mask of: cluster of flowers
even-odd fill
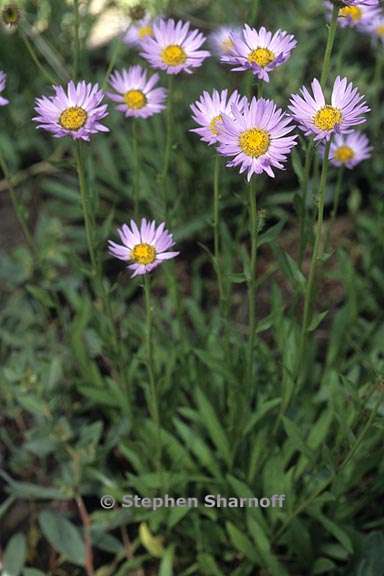
[[[370,110],[357,89],[345,78],[337,77],[333,87],[331,99],[328,103],[318,80],[312,82],[312,95],[305,86],[299,94],[292,95],[288,112],[283,111],[271,100],[253,97],[249,100],[235,91],[230,95],[227,90],[206,92],[191,106],[194,120],[199,127],[194,129],[207,144],[217,146],[218,153],[230,159],[228,166],[239,167],[241,173],[246,171],[248,180],[255,174],[267,173],[270,177],[274,176],[273,169],[283,169],[288,156],[295,145],[297,136],[292,134],[296,122],[303,132],[322,144],[321,148],[324,152],[324,143],[331,139],[330,160],[334,165],[351,168],[370,155],[369,142],[365,135],[351,131],[352,127],[365,122],[364,114]],[[168,74],[192,73],[211,53],[201,48],[207,38],[197,30],[190,30],[190,25],[181,21],[160,19],[153,20],[146,16],[131,26],[123,39],[127,44],[138,47],[141,55],[153,68],[163,70]],[[98,86],[82,81],[76,85],[70,81],[66,91],[60,86],[54,86],[54,95],[37,98],[35,109],[37,114],[33,119],[38,125],[58,138],[69,136],[74,139],[90,140],[92,134],[109,131],[101,122],[108,114],[103,92]],[[276,68],[286,62],[297,43],[294,36],[280,30],[273,34],[263,27],[257,30],[245,25],[242,29],[223,27],[215,31],[210,38],[213,51],[234,71],[249,71],[260,81],[268,82],[270,73]],[[106,94],[127,117],[147,118],[162,111],[166,105],[167,90],[158,86],[159,74],[150,75],[139,64],[112,74],[109,80],[112,91]],[[119,230],[122,246],[110,241],[110,252],[118,258],[134,262],[129,266],[135,275],[146,274],[162,261],[178,254],[169,250],[174,243],[163,222],[157,229],[154,223],[142,219],[140,231],[133,221]],[[376,10],[376,0],[344,0],[345,7],[340,9],[340,18],[346,18],[347,11],[355,9]],[[5,88],[6,75],[0,71],[0,92]],[[9,102],[0,96],[0,106]]]
[[[338,6],[338,23],[343,27],[351,27],[356,29],[361,32],[366,33],[373,37],[376,41],[380,41],[384,42],[384,14],[380,4],[380,0],[343,0],[342,6]],[[329,18],[333,10],[334,5],[331,0],[324,0],[327,13]]]

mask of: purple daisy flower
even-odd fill
[[[192,119],[201,127],[190,130],[200,135],[201,139],[211,145],[216,143],[219,130],[222,125],[222,114],[225,114],[233,119],[232,110],[233,104],[241,111],[247,101],[246,97],[241,97],[239,93],[235,90],[228,99],[228,89],[220,91],[214,90],[211,96],[206,90],[195,103],[190,106],[193,113]]]
[[[247,170],[247,179],[250,180],[253,174],[260,174],[265,171],[270,177],[275,177],[272,168],[284,169],[284,163],[291,150],[296,144],[295,140],[297,136],[287,136],[294,128],[289,116],[272,101],[262,98],[257,100],[254,96],[251,101],[244,103],[242,111],[236,104],[232,106],[232,117],[222,114],[223,122],[217,137],[219,143],[218,152],[224,156],[234,158],[226,165],[230,167],[240,166],[240,174]]]
[[[204,35],[197,30],[189,31],[190,25],[188,22],[178,21],[177,23],[172,19],[165,20],[161,19],[153,24],[153,37],[145,37],[141,43],[141,55],[155,68],[164,70],[169,74],[177,74],[181,72],[192,73],[192,69],[200,67],[205,59],[211,55],[208,51],[199,49],[206,39]]]
[[[81,139],[89,142],[90,136],[98,132],[109,132],[108,128],[99,122],[108,115],[107,105],[101,104],[104,94],[97,84],[93,85],[82,81],[75,85],[71,80],[67,86],[67,92],[60,86],[52,86],[55,92],[54,96],[36,98],[35,111],[39,114],[32,119],[38,123],[38,128],[42,128],[53,134],[57,138],[69,136],[75,140]]]
[[[223,25],[218,28],[212,32],[209,36],[209,42],[211,46],[214,53],[219,56],[224,55],[229,53],[234,46],[234,42],[233,38],[239,37],[242,30],[238,27]]]
[[[369,143],[369,140],[366,135],[356,131],[354,131],[347,135],[337,134],[331,144],[329,157],[332,164],[337,167],[347,167],[348,169],[352,169],[362,161],[371,157],[372,148]],[[325,147],[323,144],[320,152],[324,155]]]
[[[123,245],[108,241],[110,254],[121,260],[133,262],[127,267],[133,271],[132,277],[139,275],[143,275],[151,271],[164,261],[175,257],[180,253],[168,249],[174,246],[173,236],[165,229],[165,223],[161,223],[157,228],[155,221],[147,221],[144,217],[139,228],[132,219],[129,226],[125,224],[117,230]]]
[[[131,23],[128,28],[122,39],[124,43],[130,46],[139,46],[144,38],[153,36],[153,27],[154,19],[147,14],[145,17],[138,21]]]
[[[0,72],[0,94],[5,89],[6,83],[6,79],[7,77],[5,72],[1,71]],[[4,106],[8,104],[9,102],[10,101],[0,96],[0,106]]]
[[[110,84],[116,92],[108,92],[107,95],[111,100],[118,103],[117,109],[125,114],[126,117],[136,117],[147,118],[162,111],[165,107],[164,100],[165,102],[167,91],[163,88],[154,88],[159,79],[159,74],[154,74],[147,78],[147,71],[138,65],[133,65],[128,70],[116,71],[110,76]]]
[[[360,1],[348,2],[344,2],[345,6],[340,8],[338,12],[338,23],[343,27],[352,27],[361,30],[366,26],[380,13],[379,8],[378,0],[374,2],[367,0],[358,0]],[[328,12],[328,16],[329,18],[333,10],[333,5],[329,0],[325,0],[325,5]]]
[[[341,2],[348,6],[364,5],[373,6],[378,6],[379,4],[379,0],[341,0]]]
[[[364,98],[354,86],[345,78],[341,79],[339,75],[335,81],[332,92],[331,100],[331,104],[326,104],[325,98],[322,89],[318,80],[314,79],[311,85],[313,93],[313,98],[305,86],[301,89],[301,95],[295,95],[291,96],[291,104],[289,107],[293,117],[298,123],[306,135],[314,135],[316,140],[329,140],[332,135],[336,133],[346,133],[350,132],[351,127],[365,122],[366,120],[364,116],[369,110]]]
[[[240,36],[232,36],[233,46],[229,52],[221,56],[221,61],[234,66],[231,71],[242,71],[251,70],[258,78],[267,82],[269,81],[269,72],[286,62],[297,43],[293,35],[289,34],[285,31],[279,30],[273,34],[262,26],[258,31],[245,24]]]

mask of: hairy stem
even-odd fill
[[[79,4],[79,0],[74,0],[74,15],[75,23],[74,46],[74,53],[73,76],[76,81],[78,76],[79,71],[80,59],[80,49],[81,51],[80,42],[80,17]]]
[[[318,205],[318,214],[315,238],[315,242],[311,261],[309,274],[305,294],[303,319],[300,338],[299,353],[299,364],[298,369],[302,364],[306,348],[308,330],[312,317],[312,307],[318,261],[321,259],[323,247],[323,227],[324,215],[325,195],[329,161],[329,157],[331,142],[330,138],[326,145],[325,150],[321,175],[320,181]]]
[[[302,185],[303,194],[302,199],[302,209],[300,213],[299,232],[300,243],[299,254],[299,267],[302,267],[306,245],[306,231],[307,209],[307,203],[309,184],[309,180],[313,157],[314,145],[314,141],[310,139],[306,150],[304,170],[304,177]]]
[[[249,225],[251,244],[250,265],[248,283],[248,301],[249,323],[248,348],[247,369],[247,384],[250,385],[252,380],[253,372],[253,363],[256,328],[256,308],[255,304],[256,292],[256,274],[258,233],[257,216],[256,193],[252,179],[248,187],[249,197]]]
[[[320,82],[323,89],[327,82],[329,74],[332,53],[336,34],[337,25],[337,21],[339,8],[336,2],[334,2],[331,20],[329,27],[327,42],[324,56]]]
[[[160,176],[162,191],[164,215],[165,219],[167,219],[168,213],[168,206],[169,202],[168,195],[168,174],[171,160],[172,138],[172,130],[173,128],[172,117],[173,75],[168,75],[168,98],[166,114],[166,138],[163,161],[163,167]]]
[[[140,190],[140,174],[139,153],[137,128],[137,121],[134,117],[132,120],[132,146],[133,150],[132,159],[133,176],[132,181],[133,194],[134,206],[134,215],[137,219],[139,214]]]

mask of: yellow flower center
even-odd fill
[[[344,163],[346,163],[354,158],[355,154],[354,150],[351,147],[344,145],[336,149],[334,153],[334,159],[339,162]]]
[[[154,262],[156,258],[156,251],[154,247],[146,243],[142,243],[135,245],[132,251],[131,256],[134,261],[139,264],[146,265],[150,264]]]
[[[376,33],[380,36],[384,36],[384,25],[383,25],[376,27]]]
[[[272,51],[266,48],[259,48],[252,50],[248,56],[248,63],[254,63],[263,68],[274,61],[276,55]]]
[[[144,93],[140,90],[130,90],[125,93],[123,97],[126,104],[128,108],[137,110],[142,108],[147,104],[147,99]]]
[[[76,131],[83,127],[87,121],[88,115],[86,111],[82,107],[77,106],[73,107],[70,107],[64,110],[60,115],[59,120],[59,124],[65,129],[69,130]]]
[[[334,129],[336,125],[342,121],[342,114],[340,110],[331,106],[325,106],[318,111],[315,115],[313,119],[314,123],[316,127],[323,131],[330,131]]]
[[[229,37],[223,40],[221,44],[223,52],[229,52],[234,46],[233,40]]]
[[[166,65],[171,66],[178,66],[182,64],[187,60],[187,56],[184,50],[181,46],[177,45],[170,45],[166,47],[161,51],[161,58]]]
[[[218,123],[222,122],[222,116],[220,115],[218,115],[213,118],[212,119],[209,125],[209,128],[212,134],[216,136],[220,133],[219,132],[217,125]]]
[[[362,9],[356,6],[346,6],[348,7],[341,8],[338,13],[339,17],[348,17],[352,19],[353,21],[357,21],[361,19],[362,15]]]
[[[266,153],[269,147],[270,143],[270,137],[267,131],[254,128],[241,132],[239,140],[239,144],[242,151],[247,155],[254,158],[262,155]]]
[[[138,35],[140,39],[143,39],[145,37],[154,35],[153,34],[153,30],[152,26],[148,25],[147,25],[140,27],[138,30]]]

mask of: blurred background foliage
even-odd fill
[[[141,282],[133,279],[106,252],[106,242],[132,213],[132,125],[110,106],[110,134],[93,139],[86,167],[98,223],[98,240],[119,338],[119,352],[109,347],[100,301],[93,302],[77,181],[67,140],[57,141],[36,130],[32,122],[34,97],[50,91],[50,82],[38,66],[42,63],[55,83],[71,78],[73,55],[73,5],[61,0],[24,0],[19,28],[0,31],[0,68],[8,73],[6,95],[12,103],[0,111],[0,148],[9,168],[11,183],[26,209],[36,248],[35,255],[26,246],[8,200],[8,181],[0,179],[0,480],[1,563],[3,576],[79,575],[116,576],[152,574],[182,576],[344,574],[359,576],[383,575],[383,518],[378,504],[383,497],[384,256],[382,107],[383,85],[378,73],[383,48],[356,31],[338,29],[331,73],[346,75],[365,93],[372,110],[367,128],[376,150],[371,159],[344,176],[341,211],[331,236],[331,250],[323,267],[324,280],[318,296],[319,327],[306,360],[306,380],[283,417],[279,411],[294,385],[291,376],[297,353],[297,337],[303,277],[295,262],[298,246],[296,202],[302,171],[302,151],[298,149],[288,167],[273,180],[261,177],[258,183],[260,254],[258,266],[258,334],[255,382],[243,389],[243,351],[247,322],[245,279],[248,237],[244,178],[222,165],[221,177],[223,253],[231,292],[230,359],[223,356],[215,274],[212,269],[212,176],[214,152],[188,130],[193,127],[188,106],[206,89],[244,89],[245,76],[229,72],[213,57],[192,75],[176,78],[173,113],[175,130],[169,194],[172,208],[169,221],[182,255],[154,275],[155,359],[161,399],[161,432],[154,427],[145,409],[144,314]],[[283,107],[302,84],[319,75],[327,32],[321,0],[193,1],[146,3],[148,10],[188,20],[207,34],[222,23],[244,23],[280,28],[296,34],[298,46],[290,60],[273,74],[265,93]],[[82,2],[82,77],[105,86],[105,75],[112,58],[118,68],[142,61],[135,50],[128,49],[115,34],[129,24],[132,2]],[[286,494],[285,509],[221,509],[101,510],[98,499],[106,492],[118,499],[127,492],[150,496],[161,493],[201,497],[206,493],[238,496]],[[161,220],[163,211],[159,189],[165,119],[162,115],[140,122],[140,214]],[[163,472],[157,471],[154,452],[161,441]],[[327,195],[331,201],[338,172],[331,170]],[[316,204],[317,181],[314,177],[310,207]],[[89,568],[89,542],[92,541],[94,573]]]

